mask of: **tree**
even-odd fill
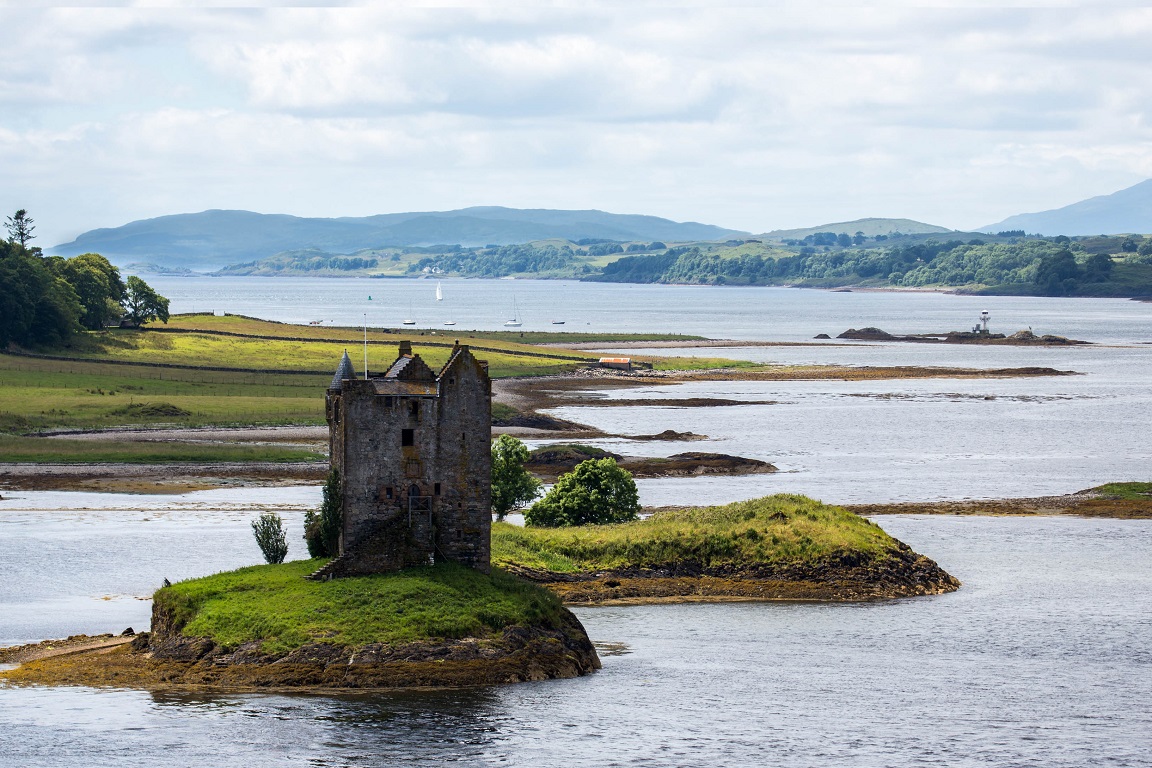
[[[1085,280],[1089,282],[1103,282],[1108,280],[1114,266],[1111,258],[1108,254],[1100,253],[1089,257],[1084,264]]]
[[[583,461],[572,472],[562,475],[546,496],[531,507],[525,515],[525,523],[530,526],[557,527],[591,524],[619,523],[637,519],[640,508],[636,486],[630,473],[618,466],[613,458]]]
[[[74,289],[83,308],[82,324],[90,330],[100,330],[110,322],[119,320],[124,312],[122,304],[127,297],[127,288],[120,276],[119,270],[100,254],[87,253],[68,259],[49,257],[46,261],[54,273],[68,282]]]
[[[310,557],[335,557],[339,552],[339,539],[342,526],[342,494],[339,470],[334,468],[330,471],[322,491],[323,499],[320,509],[306,512],[304,536]]]
[[[150,320],[158,319],[167,324],[169,316],[169,300],[159,295],[141,279],[135,276],[129,276],[127,280],[126,292],[124,303],[127,318],[135,327],[139,327]]]
[[[20,209],[12,216],[6,218],[5,228],[8,230],[10,242],[20,245],[22,248],[26,248],[30,240],[35,239],[33,233],[35,229],[34,220],[27,216],[27,211],[24,209]]]
[[[80,328],[78,320],[83,311],[75,292],[67,281],[53,274],[45,260],[16,243],[0,240],[0,350],[11,343],[27,346],[55,346],[67,342]]]
[[[505,434],[498,437],[491,446],[491,487],[492,507],[496,514],[498,520],[503,520],[505,515],[533,500],[539,491],[542,484],[523,467],[529,457],[529,452],[526,446],[516,438]]]
[[[1063,249],[1056,253],[1043,256],[1036,272],[1035,283],[1040,286],[1050,295],[1064,295],[1075,285],[1075,281],[1080,275],[1080,271],[1073,254],[1068,249]]]
[[[254,536],[267,564],[279,564],[283,562],[288,552],[288,545],[280,516],[274,513],[267,512],[251,522]]]

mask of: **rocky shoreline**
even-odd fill
[[[558,444],[542,447],[531,452],[524,468],[543,480],[553,480],[562,474],[572,471],[579,463],[591,459],[611,458],[636,478],[660,478],[711,475],[723,475],[730,476],[776,472],[777,468],[770,463],[755,459],[725,454],[701,452],[684,452],[665,457],[645,457],[627,456],[591,446]]]
[[[998,516],[1035,516],[1056,515],[1124,519],[1152,519],[1152,498],[1116,498],[1089,491],[1059,496],[1024,498],[923,502],[905,502],[886,504],[844,504],[844,508],[863,516],[896,515],[975,515]]]
[[[945,594],[959,589],[961,583],[945,571],[933,560],[917,553],[901,542],[896,542],[898,548],[885,559],[871,560],[849,553],[838,559],[815,563],[766,564],[749,567],[706,567],[688,562],[651,569],[631,568],[579,574],[569,574],[523,568],[508,568],[510,572],[546,587],[558,595],[567,606],[628,605],[675,602],[778,601],[811,601],[848,602]]]
[[[497,636],[419,641],[392,645],[377,643],[351,647],[316,641],[279,655],[263,653],[258,642],[231,649],[221,647],[208,638],[183,636],[176,618],[154,605],[152,631],[129,638],[106,636],[72,638],[67,650],[56,653],[37,652],[69,641],[53,641],[3,650],[0,662],[21,663],[18,668],[0,673],[0,680],[21,684],[145,688],[225,688],[229,690],[342,690],[480,686],[579,677],[600,668],[599,658],[582,625],[570,611],[563,610],[561,627],[511,626]]]
[[[952,331],[948,332],[899,335],[894,335],[875,327],[866,327],[859,329],[850,329],[838,335],[835,339],[866,341],[886,341],[932,343],[1027,346],[1056,346],[1087,345],[1092,343],[1056,335],[1036,335],[1030,330],[1022,330],[1010,335],[971,331]]]

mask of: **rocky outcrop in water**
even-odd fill
[[[745,599],[754,600],[807,600],[843,602],[943,594],[957,590],[962,584],[931,559],[917,553],[901,542],[896,542],[896,547],[878,558],[851,550],[814,563],[767,563],[750,566],[706,566],[692,562],[682,562],[654,568],[631,568],[580,574],[567,574],[527,569],[509,569],[519,575],[548,587],[568,604],[617,604]]]
[[[896,341],[929,343],[980,344],[1026,346],[1081,345],[1092,343],[1054,335],[1036,335],[1030,330],[1021,330],[1009,336],[999,333],[991,333],[971,331],[956,331],[937,333],[894,335],[875,327],[866,327],[859,329],[849,329],[835,337],[839,339],[874,341]]]

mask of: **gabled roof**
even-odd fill
[[[398,358],[386,372],[384,378],[411,381],[432,381],[436,380],[436,375],[418,355],[405,355]]]
[[[342,381],[346,379],[356,379],[356,375],[347,351],[345,350],[342,358],[339,364],[329,389],[342,389]]]

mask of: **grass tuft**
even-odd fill
[[[1152,482],[1118,482],[1105,484],[1091,489],[1090,490],[1109,498],[1123,500],[1146,500],[1152,496]]]
[[[171,403],[165,402],[132,403],[109,411],[112,415],[146,419],[159,418],[184,418],[192,415],[192,413]]]

